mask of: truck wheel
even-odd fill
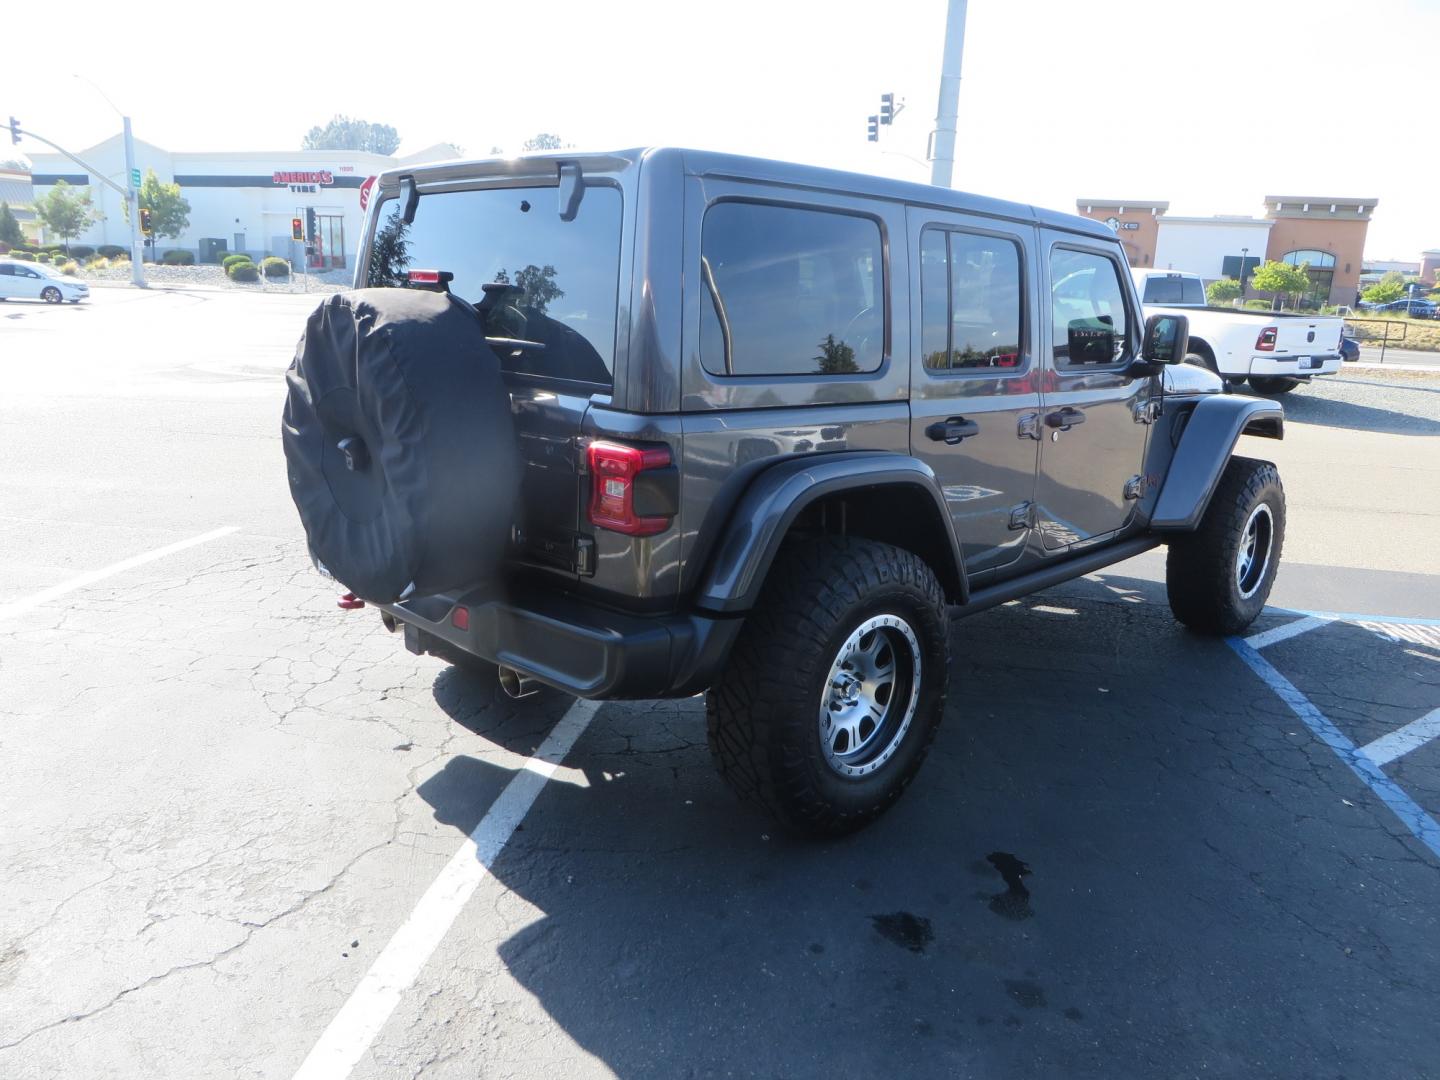
[[[1285,527],[1285,498],[1278,471],[1272,463],[1233,456],[1225,470],[1197,531],[1171,539],[1167,552],[1166,581],[1169,604],[1176,619],[1192,629],[1208,634],[1227,635],[1243,631],[1261,613],[1273,585],[1281,557]]]
[[[1299,385],[1299,380],[1286,377],[1250,377],[1250,385],[1258,393],[1270,395],[1278,395],[1287,393]]]
[[[761,806],[790,829],[814,836],[835,836],[861,828],[889,809],[917,773],[942,717],[949,669],[948,630],[943,591],[930,567],[917,555],[893,546],[863,539],[827,538],[793,545],[775,562],[759,605],[747,619],[721,678],[707,695],[707,728],[710,750],[723,778],[743,799]]]

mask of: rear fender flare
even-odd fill
[[[953,601],[961,603],[969,596],[961,549],[940,486],[931,468],[911,456],[879,452],[836,452],[785,460],[765,470],[748,486],[726,523],[726,530],[698,586],[695,602],[700,609],[721,613],[741,613],[753,608],[772,564],[792,525],[806,507],[836,493],[895,486],[905,486],[914,497],[929,499],[945,534],[943,548],[949,551],[950,565],[933,567],[942,582],[949,580]]]
[[[1203,398],[1196,403],[1182,431],[1151,518],[1150,527],[1158,531],[1186,532],[1197,529],[1242,432],[1277,439],[1283,438],[1284,410],[1278,402],[1227,394]]]

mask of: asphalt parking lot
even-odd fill
[[[0,1077],[127,1077],[1428,1077],[1440,1059],[1440,555],[1440,374],[1354,371],[1287,396],[1288,439],[1245,447],[1279,462],[1289,497],[1290,534],[1272,607],[1243,640],[1209,640],[1182,631],[1165,607],[1161,552],[955,624],[951,704],[929,762],[898,807],[864,834],[822,846],[795,842],[734,801],[708,763],[702,701],[578,705],[554,693],[511,702],[490,682],[407,653],[371,611],[338,612],[333,587],[311,571],[286,485],[278,435],[282,372],[313,298],[100,290],[89,307],[0,307],[0,940]]]

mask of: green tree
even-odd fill
[[[157,238],[178,238],[189,226],[190,204],[181,196],[179,184],[161,182],[154,170],[147,170],[138,193],[138,200],[141,207],[149,210],[152,235]],[[125,208],[125,220],[129,220],[128,202]]]
[[[566,144],[560,136],[549,133],[540,133],[525,141],[522,149],[527,152],[541,150],[552,150],[568,148],[571,144]]]
[[[1258,292],[1281,294],[1290,296],[1293,300],[1309,291],[1312,283],[1308,273],[1308,262],[1297,267],[1280,261],[1267,261],[1253,271],[1248,279],[1248,284]]]
[[[543,315],[551,302],[562,297],[566,294],[555,282],[557,271],[553,265],[538,266],[530,264],[516,272],[513,284],[522,291],[518,303],[519,307],[529,308]],[[500,283],[512,283],[508,272],[503,269],[497,272],[495,280]]]
[[[319,126],[312,127],[303,139],[302,150],[348,150],[363,151],[386,155],[393,154],[400,144],[400,136],[394,127],[336,114],[323,128]]]
[[[371,246],[366,284],[370,287],[404,287],[408,282],[407,272],[411,260],[408,251],[407,233],[409,226],[403,221],[398,203],[391,209],[388,220],[377,230]]]
[[[818,363],[817,372],[824,374],[839,374],[858,373],[860,369],[855,359],[855,352],[853,348],[842,341],[837,341],[832,333],[823,341],[819,343],[820,355],[814,358]]]
[[[1403,298],[1406,294],[1406,287],[1403,275],[1395,270],[1384,274],[1378,282],[1363,290],[1361,296],[1366,302],[1380,304],[1386,303]]]
[[[0,171],[10,171],[24,173],[28,174],[32,172],[32,168],[29,162],[21,159],[6,159],[0,162]]]
[[[1219,306],[1225,306],[1242,294],[1240,284],[1236,279],[1224,278],[1212,282],[1206,289],[1206,297],[1209,304]]]
[[[8,202],[0,201],[0,241],[12,246],[16,246],[24,242],[24,237],[16,217],[9,207]]]
[[[46,226],[64,240],[67,254],[69,239],[79,235],[102,216],[93,208],[89,190],[76,193],[65,180],[57,180],[50,191],[36,201],[35,210],[38,217]]]

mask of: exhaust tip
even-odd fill
[[[537,680],[523,674],[510,667],[502,665],[498,667],[498,678],[501,687],[506,694],[513,699],[521,699],[537,694],[542,684]]]

